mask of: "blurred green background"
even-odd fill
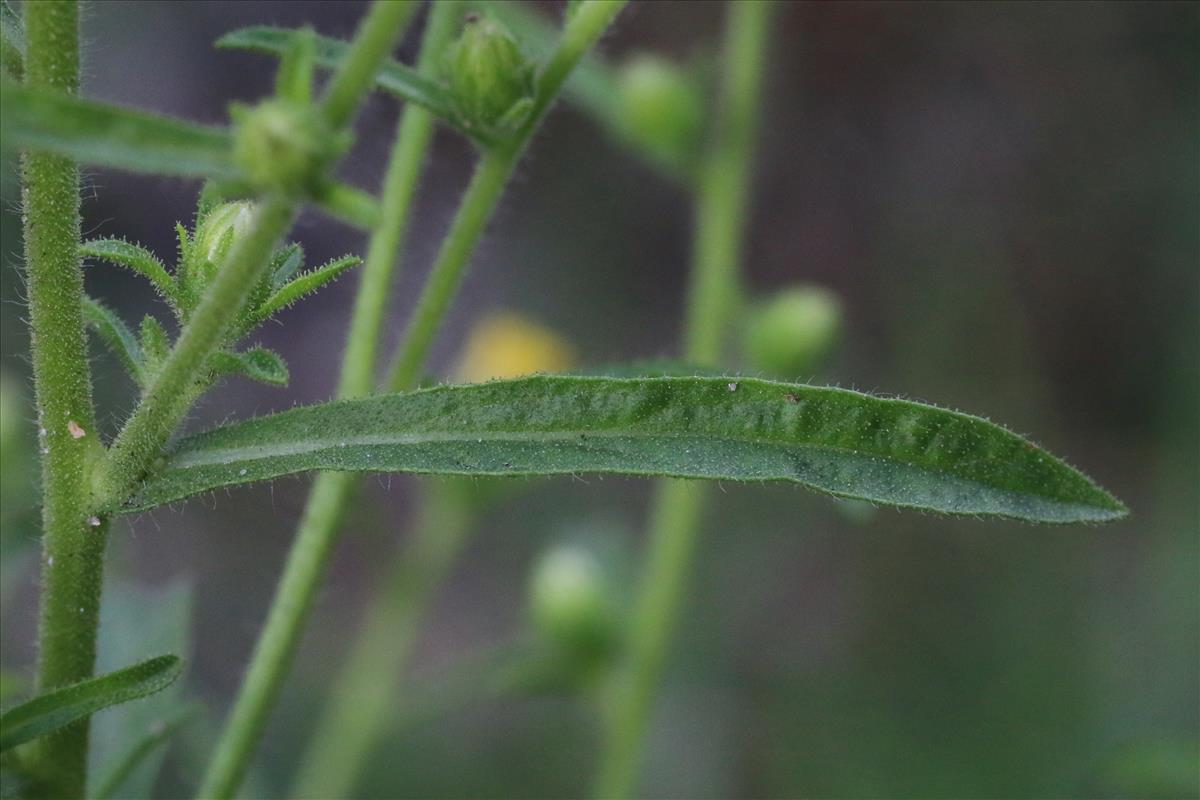
[[[1128,503],[1132,517],[1108,527],[1054,529],[884,511],[858,515],[795,488],[727,485],[714,490],[693,588],[654,719],[642,786],[645,795],[685,797],[1199,797],[1200,683],[1200,12],[1190,3],[837,3],[780,3],[774,24],[745,274],[756,295],[805,280],[836,290],[846,307],[845,338],[824,374],[797,377],[913,397],[991,417],[1062,454]],[[444,375],[480,314],[512,308],[562,332],[588,364],[675,353],[691,235],[689,195],[562,103],[539,136],[480,251],[434,355]],[[201,700],[208,711],[167,754],[155,794],[182,797],[192,786],[242,674],[306,493],[307,477],[232,491],[113,524],[103,649],[111,666],[174,647],[191,653],[183,696]],[[538,553],[565,537],[599,537],[614,551],[627,587],[636,575],[649,485],[645,481],[585,478],[531,482],[488,514],[436,601],[400,695],[413,696],[457,662],[524,634],[526,577]],[[313,24],[321,33],[348,38],[363,8],[352,2],[108,2],[87,6],[85,93],[217,124],[230,100],[252,100],[271,91],[271,60],[210,47],[221,33],[246,24]],[[514,698],[482,703],[387,737],[362,782],[363,796],[563,797],[584,794],[595,762],[598,720],[578,700]],[[375,580],[408,529],[416,478],[371,479],[354,511],[281,705],[274,715],[248,795],[282,792]],[[2,667],[19,672],[32,662],[36,609],[35,459],[20,268],[19,195],[10,157],[3,172],[2,364],[4,380]],[[330,397],[355,281],[348,277],[259,337],[289,360],[293,381],[286,391],[231,380],[193,412],[190,428]],[[84,232],[129,237],[171,258],[174,221],[191,219],[197,185],[99,170],[85,175]],[[722,14],[717,2],[635,2],[601,48],[614,63],[649,49],[712,77]],[[398,335],[473,162],[469,144],[442,131],[428,168],[396,294],[392,335]],[[398,104],[377,96],[364,114],[345,178],[376,189]],[[88,266],[88,290],[133,320],[149,309],[168,321],[145,284],[114,268]],[[294,231],[314,262],[366,248],[360,234],[309,213]],[[94,364],[102,426],[112,433],[136,398],[116,363],[98,350]]]

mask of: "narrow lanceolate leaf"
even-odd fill
[[[175,281],[160,260],[152,253],[144,248],[120,239],[102,239],[84,242],[79,249],[84,257],[98,258],[139,273],[148,279],[159,294],[175,308],[180,308],[179,291]]]
[[[285,362],[278,354],[266,348],[254,347],[245,351],[237,352],[224,351],[213,354],[209,361],[215,375],[240,374],[257,381],[276,386],[286,386],[289,380],[289,372]]]
[[[257,319],[264,320],[272,316],[305,296],[314,292],[338,277],[347,270],[361,263],[361,259],[356,256],[344,256],[315,269],[302,273],[277,290],[260,306],[255,315]]]
[[[126,325],[113,311],[94,299],[85,295],[82,299],[83,313],[85,324],[96,333],[115,354],[137,384],[143,387],[146,383],[146,368],[144,356],[138,340]]]
[[[4,111],[0,118],[0,129],[6,146],[54,152],[74,158],[83,164],[114,167],[139,172],[190,177],[236,179],[241,175],[231,160],[232,138],[226,130],[206,127],[149,113],[24,86],[4,79],[0,84],[0,98]]]
[[[391,471],[446,474],[523,476],[593,472],[746,481],[789,481],[838,496],[950,514],[985,515],[1053,523],[1106,521],[1125,515],[1124,506],[1077,471],[1022,438],[983,419],[899,399],[884,399],[846,390],[740,378],[670,377],[626,379],[578,376],[537,376],[468,386],[451,386],[301,408],[224,427],[182,440],[166,456],[165,465],[127,505],[126,510],[146,509],[216,488],[310,470]]]
[[[92,796],[92,800],[112,800],[118,797],[125,784],[136,769],[169,740],[178,730],[198,716],[199,708],[193,705],[183,707],[167,718],[155,724],[132,743],[98,783],[99,787]]]
[[[277,289],[286,283],[297,272],[304,262],[304,251],[300,243],[292,243],[274,252],[268,271],[272,288]]]
[[[380,214],[380,205],[373,195],[351,186],[336,182],[329,182],[314,191],[310,198],[316,206],[334,218],[360,229],[370,231],[377,227]]]
[[[0,751],[7,749],[50,733],[104,708],[150,695],[170,685],[180,674],[183,662],[173,654],[150,659],[133,666],[41,695],[0,715]]]
[[[407,101],[418,104],[456,127],[461,127],[448,91],[438,84],[423,76],[416,70],[394,61],[387,60],[376,77],[379,87]],[[217,40],[216,46],[224,48],[245,49],[281,56],[289,50],[295,38],[305,33],[301,30],[260,26],[253,26],[232,31]],[[315,52],[317,65],[328,70],[337,69],[349,51],[349,43],[318,35],[315,39]]]
[[[166,331],[156,318],[148,314],[143,317],[139,327],[139,341],[147,371],[152,372],[156,370],[167,357],[171,348],[171,343]]]

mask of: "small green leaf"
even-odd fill
[[[97,645],[96,671],[102,674],[160,653],[174,653],[186,662],[192,646],[190,631],[193,615],[192,588],[186,580],[175,580],[153,587],[111,576],[105,586],[104,602],[100,613],[100,628],[104,633]],[[146,731],[177,716],[188,703],[181,697],[184,687],[178,680],[169,687],[137,702],[114,707],[92,718],[89,754],[89,773],[99,779],[110,774],[129,752],[131,744],[141,739]],[[119,795],[124,798],[149,798],[165,754],[160,746],[148,753],[122,782]],[[102,786],[102,782],[89,781],[92,787]]]
[[[294,242],[276,251],[273,255],[268,271],[272,288],[277,289],[281,287],[303,266],[304,258],[304,251],[301,245]]]
[[[267,319],[305,296],[314,292],[338,277],[347,270],[361,263],[361,259],[356,256],[344,256],[315,269],[302,273],[280,288],[269,297],[257,310],[255,317],[259,321]]]
[[[325,183],[312,192],[310,198],[319,208],[331,216],[361,230],[373,230],[378,223],[380,215],[380,205],[373,195],[356,188],[345,184],[330,181]]]
[[[197,300],[196,293],[192,285],[193,279],[188,268],[192,255],[193,245],[187,229],[182,223],[177,222],[175,228],[177,239],[178,254],[176,272],[176,281],[185,318],[194,307]]]
[[[143,317],[139,330],[139,337],[147,383],[151,375],[156,371],[169,354],[171,347],[169,338],[165,330],[155,317],[148,314]]]
[[[108,772],[98,783],[99,787],[92,796],[93,800],[113,800],[133,773],[152,754],[169,740],[179,729],[197,717],[199,710],[198,706],[190,705],[181,709],[171,716],[153,725],[125,751],[123,755],[110,767]]]
[[[394,61],[387,60],[376,77],[379,87],[407,101],[418,104],[455,127],[465,130],[455,111],[450,95],[443,87],[427,78],[414,69]],[[264,26],[252,26],[227,33],[216,42],[216,47],[244,49],[276,55],[283,55],[301,32],[297,30]],[[337,69],[349,51],[349,43],[318,35],[315,40],[317,64],[326,69]]]
[[[242,176],[232,161],[232,139],[227,130],[202,126],[141,111],[83,99],[51,91],[24,86],[5,79],[0,84],[0,98],[5,112],[0,117],[0,127],[6,146],[48,151],[68,156],[89,165],[114,167],[139,172],[179,176],[235,179]]]
[[[297,31],[282,54],[276,77],[275,95],[304,106],[312,102],[312,85],[315,63],[315,33],[311,27],[304,27]]]
[[[139,246],[120,239],[102,239],[85,242],[80,246],[82,256],[101,259],[137,272],[147,278],[162,297],[176,309],[180,308],[180,296],[178,286],[161,261],[151,252]]]
[[[276,386],[286,386],[289,380],[289,371],[282,357],[270,350],[258,346],[241,352],[222,351],[214,354],[210,359],[209,363],[215,375],[240,374],[257,381]]]
[[[43,694],[0,715],[0,751],[7,749],[50,733],[106,707],[138,699],[162,690],[177,679],[182,669],[182,661],[174,655],[164,655],[144,661],[136,665]]]
[[[536,376],[476,385],[443,387],[300,408],[231,425],[181,440],[169,451],[164,468],[149,479],[124,510],[143,510],[209,490],[308,470],[395,471],[444,474],[526,476],[591,472],[744,481],[789,481],[837,496],[949,514],[1008,517],[1037,523],[1105,522],[1126,515],[1124,506],[1078,471],[1020,437],[983,419],[903,400],[880,398],[852,391],[743,378],[677,377],[624,379],[576,376]]]
[[[81,298],[85,324],[94,330],[119,359],[139,387],[146,386],[146,366],[142,349],[136,337],[116,314],[98,301],[86,295]]]

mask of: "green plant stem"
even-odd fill
[[[269,710],[287,670],[337,534],[344,504],[357,479],[351,474],[330,474],[319,479],[312,493],[243,686],[201,790],[201,797],[229,797],[236,790]],[[540,76],[531,116],[509,143],[489,149],[481,160],[444,243],[401,350],[402,376],[419,374],[433,336],[451,300],[466,265],[524,149],[573,66],[595,42],[627,0],[588,0],[577,10],[560,43]],[[416,346],[406,342],[416,338]]]
[[[94,667],[106,526],[88,525],[86,502],[89,469],[101,448],[96,431],[81,305],[83,281],[78,252],[80,233],[78,168],[71,159],[33,152],[22,157],[24,228],[34,380],[37,403],[43,491],[43,551],[39,625],[38,682],[41,692],[91,677]],[[71,94],[78,92],[78,5],[71,1],[30,3],[25,8],[27,47],[25,83]],[[85,788],[89,724],[84,720],[37,742],[30,763],[44,784],[37,789],[50,796],[81,797]]]
[[[470,258],[496,208],[515,166],[515,159],[510,152],[488,151],[479,162],[438,255],[404,335],[388,379],[388,388],[392,391],[405,391],[415,388],[419,381],[433,339],[458,289]]]
[[[413,198],[428,153],[436,119],[430,112],[415,104],[409,104],[404,111],[384,180],[380,222],[372,233],[348,334],[338,392],[340,399],[369,395],[374,387],[380,333],[397,262],[404,241]],[[423,74],[434,74],[443,49],[451,39],[460,3],[447,0],[434,4],[422,41],[417,69]]]
[[[322,106],[325,117],[334,129],[343,128],[351,122],[366,90],[374,84],[381,62],[388,57],[400,34],[420,7],[420,0],[376,0],[359,26],[349,55],[331,81],[322,99]]]
[[[246,235],[236,243],[152,384],[114,442],[97,479],[95,507],[109,511],[126,498],[153,463],[201,391],[207,360],[224,340],[269,264],[272,248],[290,227],[298,206],[297,197],[272,196],[260,205]],[[357,31],[349,57],[335,75],[323,101],[324,112],[333,129],[349,124],[354,110],[373,84],[378,65],[385,59],[419,4],[412,0],[382,0],[373,4]]]
[[[231,796],[239,784],[292,659],[317,586],[337,536],[344,509],[358,482],[358,475],[331,472],[319,474],[312,489],[272,605],[235,706],[204,781],[201,797]],[[412,202],[433,133],[434,117],[422,108],[412,104],[405,109],[384,180],[379,225],[373,230],[349,329],[338,393],[340,398],[363,396],[372,392],[378,343],[388,296],[408,222]],[[423,38],[420,60],[422,71],[431,71],[452,33],[457,3],[435,4]]]
[[[301,625],[311,604],[312,592],[334,542],[325,531],[335,528],[355,477],[347,474],[322,474],[312,491],[267,620],[236,701],[203,780],[198,796],[206,798],[232,798],[242,779],[295,647]],[[332,80],[323,101],[324,114],[334,128],[345,126],[374,82],[375,74],[420,4],[411,0],[376,0],[359,26],[348,57]],[[386,285],[401,240],[412,191],[402,181],[417,178],[418,166],[398,171],[389,167],[379,227],[372,236],[367,269]],[[375,354],[373,349],[358,354],[354,363],[365,362],[368,373]]]
[[[102,466],[96,489],[95,508],[111,511],[126,499],[146,473],[203,389],[208,358],[221,345],[250,294],[269,264],[275,243],[288,231],[298,206],[291,198],[274,197],[256,207],[254,219],[246,235],[235,243],[232,251],[205,294],[161,369],[115,440]]]
[[[718,125],[702,166],[696,206],[693,267],[685,327],[685,359],[710,366],[720,362],[724,342],[739,294],[738,267],[743,244],[750,170],[761,84],[770,3],[763,0],[745,0],[729,3]],[[706,496],[700,486],[680,481],[663,481],[656,491],[649,526],[649,552],[628,641],[628,663],[614,684],[606,723],[604,749],[596,786],[597,798],[626,798],[634,793],[647,724],[670,642],[685,596]]]
[[[411,539],[385,571],[379,594],[373,598],[360,631],[326,701],[290,796],[297,797],[328,798],[350,796],[361,767],[386,730],[395,707],[392,701],[425,611],[457,555],[475,516],[446,482],[429,485]]]
[[[412,552],[404,551],[389,572],[390,582],[369,611],[364,628],[327,704],[292,794],[305,797],[331,797],[347,795],[363,762],[385,727],[393,685],[400,674],[424,609],[457,551],[457,544],[469,522],[443,488],[432,493],[416,533]],[[468,262],[502,196],[523,151],[570,72],[608,26],[624,2],[590,2],[578,10],[540,76],[532,114],[512,142],[490,148],[479,163],[425,285],[387,380],[392,391],[413,389],[419,381],[432,341],[459,287]]]
[[[387,384],[392,391],[406,391],[417,385],[435,334],[460,285],[467,264],[497,206],[521,156],[569,74],[600,37],[628,0],[585,0],[573,12],[556,47],[538,76],[533,106],[526,121],[510,140],[489,147],[477,167],[441,248],[395,358]]]

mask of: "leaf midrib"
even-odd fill
[[[470,440],[496,442],[506,441],[539,442],[577,441],[579,437],[616,439],[677,440],[702,438],[718,442],[789,447],[878,459],[901,466],[946,476],[994,491],[998,488],[1017,495],[1027,494],[1062,503],[1051,495],[992,486],[975,478],[933,467],[914,461],[906,461],[874,451],[823,443],[784,440],[761,437],[732,436],[712,433],[632,432],[617,430],[593,429],[565,429],[551,432],[531,431],[487,431],[469,435],[448,431],[436,431],[401,433],[390,435],[365,435],[312,440],[305,444],[224,448],[180,454],[168,463],[168,470],[216,466],[232,462],[250,463],[335,450],[342,447],[362,446],[416,445]]]

